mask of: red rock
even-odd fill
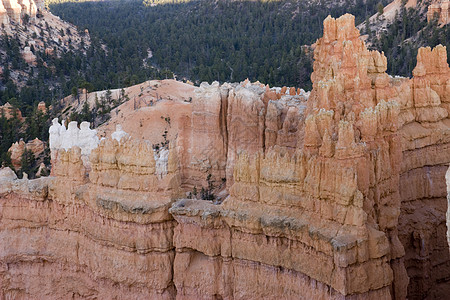
[[[16,114],[17,118],[21,121],[23,121],[24,120],[22,116],[21,112],[19,109],[15,108],[10,104],[8,102],[1,106],[0,107],[0,114],[4,114],[4,115],[7,119],[11,119],[14,115],[14,113]]]
[[[15,143],[10,147],[8,151],[11,155],[11,160],[13,167],[18,171],[21,167],[21,161],[23,154],[25,150],[26,149],[30,150],[33,154],[35,158],[36,158],[44,152],[44,146],[45,148],[44,142],[40,141],[37,137],[35,139],[26,143],[21,139],[20,141]]]
[[[55,158],[51,177],[36,180],[16,179],[8,170],[0,172],[0,230],[5,241],[0,248],[0,261],[9,268],[0,268],[0,297],[47,298],[51,294],[64,299],[71,296],[106,298],[218,298],[397,299],[430,297],[446,298],[450,274],[450,257],[445,231],[447,194],[444,176],[450,159],[450,122],[448,118],[450,72],[444,47],[420,49],[413,79],[391,77],[385,73],[387,62],[382,53],[367,50],[350,14],[337,19],[327,18],[324,23],[324,36],[316,42],[312,92],[286,95],[286,88],[276,95],[267,87],[247,80],[240,84],[202,84],[182,117],[173,120],[167,160],[155,153],[150,142],[133,139],[121,141],[106,139],[90,153],[91,170],[84,165],[79,147],[59,151]],[[206,174],[211,174],[216,193],[221,188],[222,204],[192,199],[174,200],[195,187],[205,187]],[[158,104],[148,110],[160,112]]]

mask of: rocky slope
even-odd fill
[[[154,118],[157,114],[186,106],[178,118],[162,119],[172,131],[165,144],[154,145],[164,126],[154,128],[154,140],[143,140],[144,134],[136,126],[130,137],[121,132],[106,136],[91,153],[88,161],[82,158],[83,144],[65,150],[52,147],[52,176],[35,180],[18,179],[7,169],[3,169],[0,178],[0,234],[3,242],[0,251],[0,298],[81,298],[238,299],[261,298],[336,299],[440,299],[449,294],[450,261],[445,229],[446,193],[444,174],[450,159],[447,149],[449,144],[450,76],[446,49],[442,46],[420,49],[413,79],[393,77],[386,74],[386,59],[382,53],[367,50],[350,14],[337,19],[327,18],[324,22],[324,36],[316,43],[312,94],[291,88],[271,89],[259,83],[203,84],[195,91],[192,102],[174,101],[169,107],[164,100],[153,106],[118,112],[115,117],[131,124],[146,112]],[[194,190],[212,185],[216,202],[199,200]]]
[[[10,62],[13,60],[17,60],[16,53],[6,50],[4,44],[0,49],[4,61],[2,66],[0,66],[0,75],[4,74],[7,67],[10,72],[8,75],[13,81],[20,88],[24,87],[28,79],[36,77],[31,68],[36,74],[36,67],[39,62],[48,68],[52,67],[47,56],[52,56],[57,57],[68,51],[80,50],[85,52],[85,47],[90,46],[90,37],[88,32],[79,33],[77,28],[73,25],[62,20],[45,9],[44,5],[44,1],[24,0],[4,0],[0,2],[0,24],[2,27],[2,34],[17,41],[19,48],[19,53],[27,65],[19,68]]]

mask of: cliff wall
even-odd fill
[[[168,172],[161,179],[155,175],[155,162],[152,148],[142,142],[130,141],[120,143],[114,141],[103,141],[93,152],[91,158],[92,171],[88,174],[81,158],[81,149],[77,147],[59,151],[53,167],[54,176],[30,181],[26,179],[18,180],[10,169],[4,169],[1,184],[2,199],[0,208],[1,245],[0,298],[98,298],[107,299],[118,298],[137,299],[146,298],[173,299],[175,295],[171,272],[175,253],[172,240],[175,223],[168,210],[173,200],[172,195],[180,185],[177,179],[176,157],[169,153]]]
[[[449,294],[450,262],[445,223],[447,206],[444,174],[450,161],[449,150],[450,71],[445,47],[420,49],[413,79],[393,77],[386,74],[386,59],[382,53],[367,50],[350,14],[337,19],[327,18],[324,22],[324,36],[316,42],[312,94],[291,88],[271,89],[259,83],[222,84],[202,84],[194,94],[190,124],[174,135],[169,144],[157,149],[149,142],[128,137],[103,139],[91,152],[88,163],[82,159],[82,149],[76,146],[55,151],[51,177],[31,181],[18,179],[6,168],[0,175],[0,234],[3,242],[0,251],[0,298],[78,298],[237,299],[263,298],[334,299],[440,299]],[[214,202],[195,199],[193,190],[211,183],[220,197]],[[183,199],[188,193],[192,199]]]

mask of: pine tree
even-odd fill
[[[35,159],[34,155],[32,151],[25,148],[24,152],[21,159],[21,167],[20,172],[22,176],[24,172],[25,173],[28,174],[29,178],[34,178],[35,176]]]

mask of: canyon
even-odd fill
[[[271,299],[441,299],[450,293],[450,255],[446,232],[447,190],[445,177],[450,159],[450,72],[446,47],[420,48],[412,79],[386,75],[387,61],[383,53],[368,50],[361,39],[353,16],[348,14],[336,19],[329,17],[325,20],[323,36],[315,43],[311,93],[293,88],[271,88],[260,83],[202,83],[197,89],[185,84],[186,97],[162,100],[147,107],[137,107],[135,98],[119,106],[108,123],[98,129],[99,139],[86,123],[79,130],[76,122],[68,126],[75,144],[64,145],[65,127],[55,120],[50,131],[52,167],[50,176],[32,180],[20,179],[7,167],[0,172],[0,298],[19,299],[99,298],[104,299],[236,299],[266,298]],[[200,200],[199,189],[213,191],[214,201]],[[150,126],[136,121],[151,115]],[[79,137],[82,130],[89,138]]]

